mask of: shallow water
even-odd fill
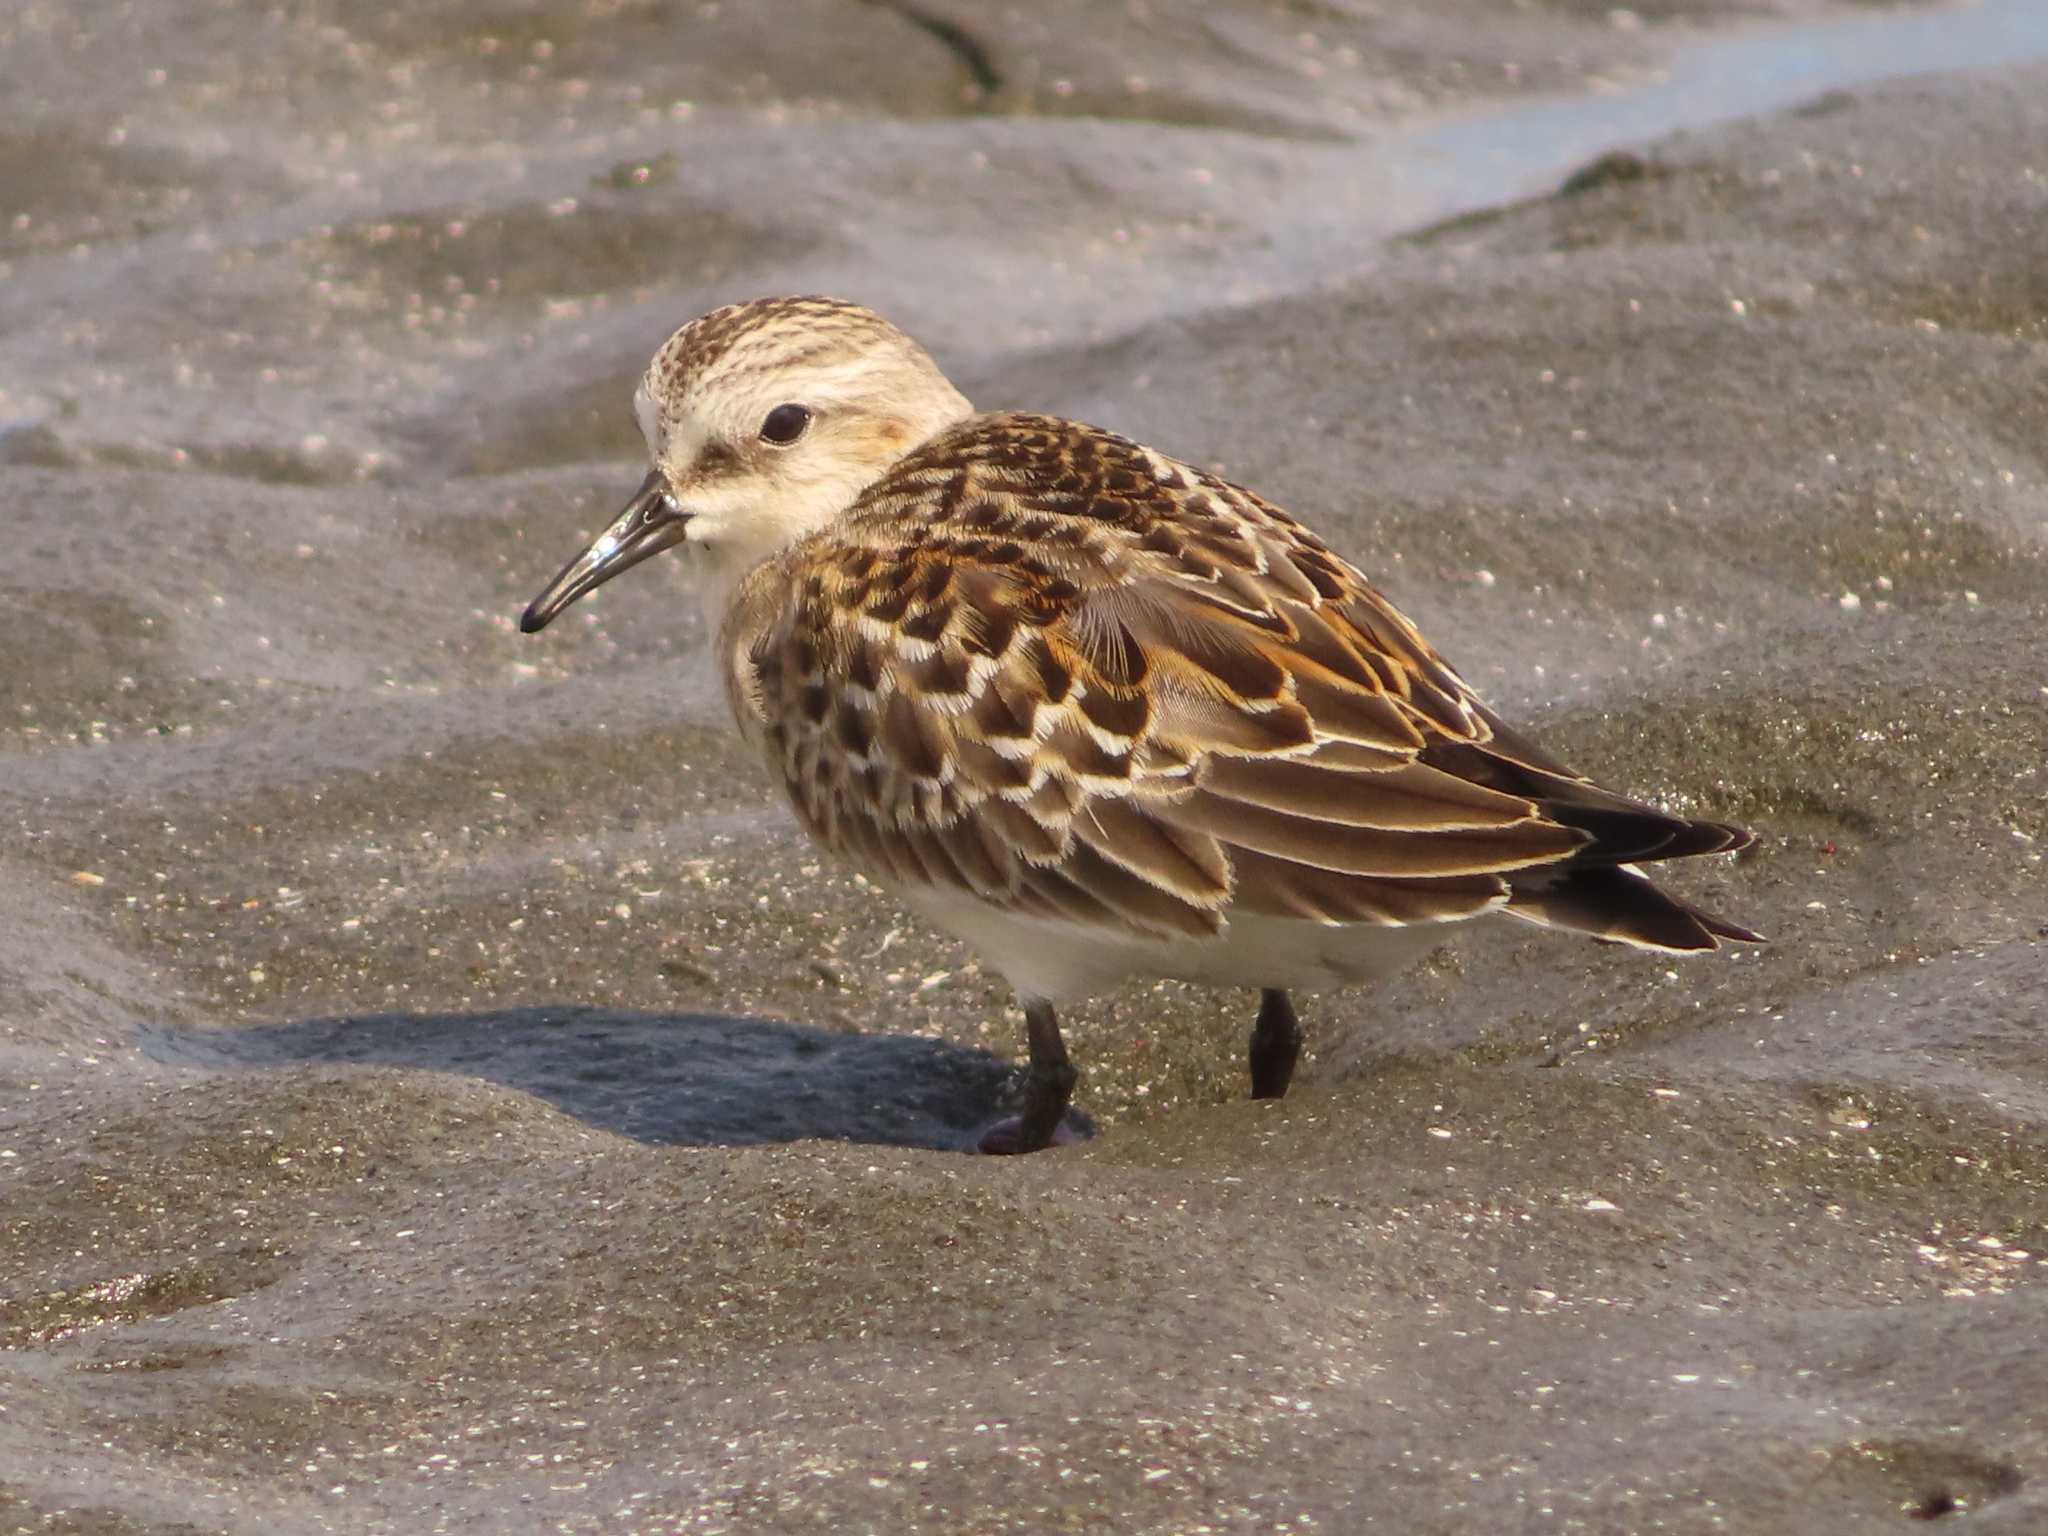
[[[2048,7],[2035,0],[1983,0],[1926,9],[1904,7],[1790,24],[1752,25],[1728,35],[1699,37],[1675,49],[1656,81],[1466,115],[1450,123],[1422,128],[1392,151],[1404,177],[1424,184],[1405,194],[1418,202],[1406,228],[1547,190],[1568,172],[1608,151],[1803,104],[1810,111],[1829,94],[1926,74],[2011,68],[2048,57]]]

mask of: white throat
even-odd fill
[[[707,633],[714,637],[720,632],[735,591],[747,574],[780,551],[779,547],[739,547],[731,540],[686,546],[690,579],[699,603]]]

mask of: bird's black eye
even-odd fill
[[[804,406],[794,403],[779,405],[769,412],[761,426],[759,436],[763,441],[780,446],[792,444],[804,433],[812,419],[812,412]]]

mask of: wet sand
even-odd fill
[[[1710,38],[1766,37],[1753,6],[1462,5],[1426,21],[1300,8],[792,4],[586,7],[29,8],[0,31],[0,1082],[0,1529],[51,1533],[541,1531],[1865,1531],[1954,1516],[1996,1533],[2048,1526],[2048,279],[2048,64],[1830,89],[1757,119],[1663,137],[1484,209],[1500,168],[1408,153],[1540,93],[1613,100]],[[1360,562],[1507,714],[1616,787],[1759,829],[1757,848],[1675,882],[1775,943],[1674,964],[1505,925],[1468,935],[1381,991],[1303,999],[1312,1055],[1284,1103],[1242,1100],[1250,996],[1134,986],[1070,1018],[1094,1141],[1023,1161],[958,1154],[1015,1087],[1022,1028],[999,981],[803,842],[727,729],[680,573],[657,561],[527,639],[518,609],[639,480],[630,384],[673,323],[735,296],[820,289],[875,303],[928,343],[979,404],[1070,411],[1212,465],[1288,504]]]

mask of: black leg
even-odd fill
[[[1262,991],[1261,1005],[1250,1041],[1251,1096],[1255,1099],[1283,1097],[1286,1092],[1300,1054],[1303,1033],[1286,991],[1269,987]]]
[[[1061,1128],[1078,1074],[1067,1057],[1052,1004],[1027,998],[1025,1008],[1030,1063],[1021,1115],[1000,1122],[981,1137],[980,1150],[986,1153],[1009,1154],[1036,1152],[1052,1144]]]
[[[1053,1007],[1042,1001],[1026,1001],[1025,1008],[1030,1064],[1020,1130],[1021,1151],[1038,1151],[1049,1145],[1062,1121],[1078,1077],[1067,1056]]]

